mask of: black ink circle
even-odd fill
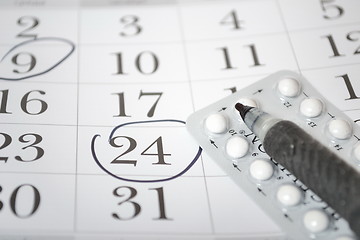
[[[44,71],[34,74],[27,76],[16,78],[5,78],[0,76],[0,80],[9,80],[16,81],[25,79],[42,75],[43,74],[47,73],[52,70],[58,66],[64,61],[74,52],[75,48],[75,44],[69,40],[68,39],[53,37],[43,37],[41,38],[37,38],[30,40],[25,41],[18,44],[14,46],[1,58],[0,63],[2,62],[5,57],[15,49],[23,45],[25,45],[31,42],[36,42],[49,40],[52,41],[58,41],[66,43],[70,45],[71,49],[67,55],[66,55],[59,61],[54,65]]]
[[[172,180],[182,175],[188,171],[195,163],[199,158],[202,152],[202,148],[200,146],[194,158],[186,168],[179,173],[173,176],[166,178],[155,180],[138,180],[125,178],[117,176],[109,171],[103,166],[102,165],[98,159],[95,150],[95,139],[101,136],[98,134],[93,136],[91,143],[91,150],[93,158],[98,166],[106,173],[111,176],[117,179],[130,182],[144,183],[148,183],[161,182]],[[144,121],[130,122],[119,125],[114,128],[111,132],[109,136],[109,142],[116,130],[122,127],[129,125],[140,124],[145,123],[166,122],[175,122],[179,123],[186,124],[184,121],[172,119],[166,119],[162,120],[154,120]]]

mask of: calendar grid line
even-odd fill
[[[128,239],[129,236],[131,240],[131,237],[155,237],[159,236],[164,237],[174,237],[173,234],[177,234],[182,237],[189,237],[189,239],[193,239],[194,236],[199,237],[215,237],[211,233],[205,232],[195,232],[187,233],[176,231],[166,232],[156,231],[152,231],[137,233],[134,236],[134,232],[120,232],[122,235],[122,237],[116,239],[124,240]],[[248,237],[251,237],[251,240],[264,240],[263,237],[270,240],[279,240],[278,238],[272,239],[274,237],[279,237],[283,236],[278,233],[274,232],[266,232],[259,234],[255,234],[250,232],[245,234],[239,238],[238,233],[217,233],[216,239],[223,237],[234,237],[234,240],[249,240]],[[87,234],[91,234],[106,236],[118,236],[119,232],[96,231],[86,230],[77,231],[75,236],[85,236],[85,238]],[[49,235],[45,233],[40,236],[46,236]],[[63,236],[69,236],[69,234],[64,233]]]
[[[203,79],[193,79],[193,82],[198,82],[215,81],[219,81],[235,79],[243,78],[256,77],[256,76],[263,77],[271,74],[271,72],[266,72],[268,73],[254,74],[245,75],[233,77],[224,77],[220,79],[219,78],[215,78],[209,79],[211,78]],[[338,67],[353,66],[360,65],[360,63],[343,63],[345,64],[340,64],[332,66],[317,67],[311,68],[301,68],[301,71],[315,70],[330,69],[328,68]],[[294,71],[294,69],[286,69],[289,70]],[[278,70],[280,70],[279,68]]]
[[[81,81],[80,84],[83,85],[127,85],[131,86],[135,84],[167,84],[172,85],[170,84],[175,84],[188,83],[188,79],[183,81],[173,81],[169,82],[157,81],[150,81],[152,82],[146,81],[112,82],[109,81],[105,82],[85,82]],[[192,79],[192,82],[221,81],[231,80],[244,78],[255,77],[263,77],[271,74],[273,72],[263,72],[265,73],[260,73],[243,75],[219,78],[219,77],[214,78],[198,79]],[[335,67],[340,67],[353,66],[360,65],[360,63],[352,62],[354,63],[347,63],[337,64],[332,66],[310,67],[301,68],[301,71],[307,71],[327,69]],[[40,84],[44,83],[46,84],[71,85],[75,85],[78,83],[69,83],[71,82],[65,83],[53,81],[34,81],[28,80],[30,81],[26,81],[26,83],[35,83]],[[286,70],[290,70],[294,71],[294,69],[288,69]]]
[[[169,45],[180,44],[183,42],[180,40],[175,40],[171,41],[160,41],[162,42],[155,41],[153,42],[149,41],[145,43],[143,42],[128,42],[124,43],[120,42],[110,42],[88,43],[76,42],[76,46],[77,45],[79,49],[89,46],[110,46],[119,47],[119,44],[125,44],[130,46],[145,45]],[[284,31],[273,31],[275,32],[262,33],[258,33],[248,34],[244,36],[219,37],[195,39],[185,39],[186,42],[191,43],[199,43],[215,41],[225,41],[229,40],[231,41],[252,38],[268,36],[273,36],[280,35],[284,34]],[[343,23],[334,25],[314,27],[301,28],[297,29],[288,29],[286,22],[284,18],[283,11],[279,5],[279,9],[281,13],[281,18],[285,28],[286,32],[290,34],[304,32],[327,29],[331,30],[335,28],[347,26],[356,26],[360,24],[360,21]],[[14,45],[11,42],[7,43],[1,42],[0,47],[10,46]],[[50,44],[41,44],[46,47],[53,46],[62,46],[59,44],[54,43]],[[280,5],[282,3],[277,3]]]
[[[218,38],[214,37],[213,38],[193,39],[183,39],[188,43],[199,43],[215,41],[233,41],[252,38],[262,37],[267,36],[271,36],[282,35],[284,31],[277,31],[279,32],[259,33],[250,34],[243,36],[222,37]],[[183,42],[180,40],[174,40],[174,41],[152,42],[141,42],[127,43],[129,42],[124,43],[83,43],[82,46],[111,46],[118,47],[119,45],[120,44],[124,44],[132,46],[145,45],[169,45],[180,44]]]
[[[124,123],[128,123],[129,122],[124,122],[120,123],[117,125],[93,125],[81,124],[77,125],[73,124],[59,124],[39,123],[30,123],[26,122],[20,123],[2,122],[4,123],[0,123],[0,124],[7,125],[28,125],[32,126],[36,125],[45,126],[53,126],[72,127],[85,127],[104,128],[113,128],[119,125]],[[126,126],[127,129],[136,128],[155,128],[153,127],[160,128],[184,128],[185,126],[174,125],[174,126],[161,125],[151,126],[141,125],[137,125],[139,126]],[[181,121],[185,120],[186,119],[181,119]]]
[[[184,52],[186,69],[187,74],[190,93],[192,106],[192,110],[195,111],[194,93],[193,90],[192,86],[191,75],[189,69],[190,69],[188,58],[188,54],[186,46],[186,41],[184,38],[184,27],[182,23],[183,19],[182,20],[182,15],[181,8],[177,6],[177,16],[179,20],[180,29],[183,46],[182,47]],[[204,164],[203,157],[200,155],[201,166],[202,168],[203,179],[205,187],[208,210],[208,211],[210,218],[211,232],[215,234],[214,218],[211,207],[210,200],[210,196],[207,182],[205,174]]]
[[[355,26],[356,26],[360,24],[360,21],[355,21],[357,22],[352,22],[344,23],[333,25],[326,26],[312,27],[303,28],[288,30],[290,34],[291,33],[298,33],[311,31],[320,30],[328,29],[331,30],[335,28],[345,27],[354,25]]]
[[[106,173],[88,173],[80,172],[76,173],[56,172],[39,172],[33,171],[35,172],[26,171],[28,172],[14,171],[0,171],[0,173],[5,174],[26,174],[33,175],[31,174],[42,175],[58,175],[71,176],[75,176],[76,174],[80,176],[105,176],[111,178],[113,178]],[[136,174],[123,174],[118,176],[133,177],[172,177],[172,175],[158,175],[154,174],[152,175],[140,174],[142,175]],[[186,174],[180,176],[174,179],[189,178],[204,178],[203,174],[194,175],[196,174],[186,175]],[[206,178],[214,178],[229,177],[229,175],[215,175],[209,174],[204,176],[206,176]],[[120,181],[125,181],[126,183],[125,179]],[[121,180],[116,180],[119,181]]]
[[[76,161],[75,168],[75,178],[74,207],[74,213],[73,217],[74,219],[74,223],[73,228],[76,233],[77,231],[77,206],[78,184],[78,169],[79,149],[79,111],[80,107],[79,104],[79,100],[80,82],[79,84],[80,78],[80,70],[79,72],[80,64],[80,49],[78,49],[77,52],[77,68],[76,97],[76,106],[77,104],[76,111],[76,144],[75,157]],[[79,43],[80,39],[80,26],[81,20],[80,9],[78,6],[77,11],[77,40]]]
[[[315,67],[311,68],[311,67],[306,68],[302,68],[303,71],[321,70],[322,69],[330,69],[335,67],[339,67],[354,66],[359,65],[360,67],[360,63],[344,63],[342,64],[338,64],[331,66],[319,67]]]
[[[232,236],[235,238],[232,240],[264,240],[263,236],[264,237],[266,237],[266,240],[284,240],[283,238],[279,239],[278,238],[274,239],[271,238],[275,237],[283,237],[283,234],[281,234],[273,232],[265,232],[260,234],[258,233],[242,233],[241,231],[242,236],[239,238],[238,233],[217,233],[216,238],[217,239],[221,238],[222,236],[227,238]],[[210,233],[206,232],[200,233],[197,232],[185,233],[177,231],[167,232],[159,232],[151,231],[147,232],[143,232],[138,236],[150,236],[153,234],[156,238],[156,235],[173,237],[172,234],[176,234],[183,237],[189,236],[191,240],[192,239],[194,239],[190,237],[211,237],[215,236]],[[109,232],[95,231],[80,231],[79,230],[78,235],[87,234],[102,234],[106,233],[109,234]],[[121,234],[129,234],[130,236],[134,236],[132,232],[121,232]],[[115,232],[111,234],[110,235],[116,235],[117,233]],[[251,239],[248,238],[250,237]],[[227,239],[230,240],[232,239]]]
[[[184,39],[188,43],[199,43],[215,41],[233,41],[245,39],[269,36],[283,35],[285,31],[275,31],[277,32],[259,33],[248,34],[244,36],[220,37],[216,38],[216,37],[211,38],[193,39]],[[157,41],[151,42],[137,42],[115,43],[117,42],[109,43],[105,42],[99,43],[77,43],[82,45],[80,48],[87,46],[112,46],[117,47],[121,44],[125,44],[130,46],[145,45],[167,45],[181,44],[181,41],[176,40],[172,41],[168,41],[158,42]],[[334,25],[314,27],[303,28],[299,29],[289,29],[285,24],[286,22],[283,15],[282,16],[282,22],[284,22],[284,30],[290,35],[294,33],[298,33],[310,31],[329,29],[330,30],[339,27],[349,26],[353,25],[356,26],[360,24],[360,22],[355,22],[345,23]],[[7,46],[11,44],[7,44],[1,43],[0,46]],[[282,9],[280,13],[282,14]]]
[[[37,171],[32,172],[26,171],[28,172],[14,171],[0,171],[0,173],[7,174],[27,174],[48,175],[62,175],[73,176],[77,174],[83,176],[103,176],[112,177],[105,173],[88,173],[80,172],[76,173],[56,172],[35,172]],[[142,175],[132,174],[124,174],[120,176],[133,177],[137,177],[141,176],[150,177],[170,177],[173,175],[154,175],[156,174],[151,175],[147,175],[141,174]],[[188,175],[185,174],[178,177],[179,178],[203,178],[204,176],[203,174],[195,175],[194,174]],[[229,177],[229,175],[215,175],[209,174],[205,177],[216,178],[225,177]]]
[[[211,230],[214,235],[216,233],[215,229],[214,216],[212,209],[212,205],[210,201],[209,187],[208,184],[207,178],[211,177],[207,175],[205,169],[203,156],[201,155],[200,157],[202,165],[203,177],[205,187],[207,196],[207,201],[209,214],[210,216]],[[226,177],[228,177],[227,175]]]
[[[119,44],[125,44],[130,46],[145,45],[167,45],[180,44],[183,42],[180,40],[174,40],[172,41],[163,41],[159,42],[157,41],[151,42],[153,41],[147,41],[146,43],[142,42],[128,42],[124,43],[120,42],[109,42],[89,43],[85,43],[77,41],[76,43],[79,49],[89,46],[110,46],[119,47]],[[244,36],[219,37],[208,38],[194,39],[183,39],[189,43],[199,43],[215,41],[239,40],[244,39],[276,35],[280,35],[284,34],[284,31],[275,31],[273,32],[248,34]],[[285,28],[286,32],[290,34],[295,33],[306,32],[311,31],[328,29],[331,30],[335,28],[341,27],[352,26],[356,26],[360,24],[360,21],[350,22],[332,25],[315,27],[310,27],[294,29],[288,29],[286,22],[284,18],[283,12],[280,5],[279,9],[281,14],[281,18]],[[1,42],[0,47],[9,46],[13,45],[11,42],[7,43]],[[42,44],[42,46],[52,46],[56,45],[60,46],[59,44],[53,43],[51,44]],[[282,4],[278,2],[279,5]]]
[[[36,123],[20,122],[16,123],[10,122],[0,122],[0,125],[18,125],[25,126],[23,125],[34,126],[51,126],[68,127],[72,127],[91,128],[113,128],[117,125],[99,125],[79,124],[80,125],[72,124],[60,124],[40,123]],[[126,126],[126,129],[136,129],[140,129],[145,128],[143,129],[150,128],[185,128],[185,126],[170,126],[165,125],[147,126],[143,125],[143,126],[138,125],[140,126]],[[344,112],[359,111],[360,109],[360,108],[352,108],[348,109],[343,109]],[[187,119],[180,119],[181,121],[185,121]],[[122,122],[125,123],[127,122]]]
[[[356,109],[358,108],[353,108],[355,109],[351,109],[343,110],[343,112],[347,112],[358,111],[360,110],[360,108]]]
[[[279,0],[275,0],[278,10],[279,11],[281,20],[285,31],[285,33],[290,44],[291,49],[293,56],[294,59],[297,67],[297,71],[301,74],[301,69],[297,58],[293,44],[291,40],[289,31],[287,26],[286,23],[283,12],[281,8],[281,4],[280,4]]]

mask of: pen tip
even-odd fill
[[[235,104],[235,109],[239,111],[240,115],[242,118],[243,119],[244,119],[246,114],[249,110],[253,108],[254,107],[246,106],[244,105],[238,102],[238,103]]]
[[[235,107],[239,112],[242,111],[242,110],[244,106],[244,105],[238,102],[238,103],[235,104]]]

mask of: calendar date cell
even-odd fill
[[[360,84],[358,80],[360,76],[358,69],[359,69],[359,65],[353,65],[349,66],[345,66],[322,69],[318,69],[303,71],[304,75],[309,79],[311,79],[312,84],[319,90],[319,92],[341,110],[346,111],[352,110],[359,109],[360,99]]]
[[[275,225],[273,221],[243,192],[243,190],[236,186],[234,182],[227,176],[225,177],[209,177],[208,180],[209,199],[213,211],[215,232],[220,233],[230,232],[234,234],[242,234],[256,231],[267,236],[280,236],[283,234],[277,225]],[[224,201],[237,207],[238,203],[245,207],[230,208],[226,209],[223,207]],[[240,221],[241,225],[238,224]]]
[[[2,25],[2,35],[0,39],[0,44],[5,45],[11,45],[20,43],[25,41],[43,37],[59,37],[71,40],[71,41],[76,43],[77,35],[77,24],[73,24],[77,21],[77,11],[72,9],[46,9],[46,11],[37,9],[5,9],[1,9],[0,22],[7,23]],[[60,25],[65,27],[55,27]]]
[[[272,72],[277,69],[296,69],[296,65],[291,48],[290,44],[286,36],[282,34],[276,34],[272,35],[267,35],[259,38],[253,37],[223,41],[209,41],[205,43],[188,43],[187,48],[189,62],[190,74],[193,81],[237,77],[257,74],[267,74]]]
[[[190,6],[184,5],[180,9],[185,38],[185,39],[191,41],[196,40],[223,39],[236,38],[261,34],[277,33],[285,31],[276,2],[270,1],[251,1],[231,2],[231,4],[224,4],[214,1],[210,3],[207,3],[205,8],[202,3],[198,4],[194,3]]]
[[[148,6],[147,8],[129,7],[125,10],[121,7],[117,9],[93,9],[89,8],[83,11],[81,15],[81,38],[83,44],[115,44],[120,43],[133,44],[151,42],[149,43],[160,42],[169,42],[180,41],[181,37],[179,27],[177,11],[176,7],[170,6]]]
[[[182,177],[169,182],[145,184],[137,183],[130,183],[113,179],[107,176],[88,176],[84,175],[78,177],[78,184],[77,213],[78,219],[77,224],[79,231],[84,231],[101,232],[105,231],[113,233],[124,233],[135,231],[138,233],[159,232],[172,234],[184,232],[191,233],[208,233],[211,231],[209,215],[203,179]],[[193,212],[189,209],[197,209]]]
[[[40,173],[75,173],[76,147],[76,127],[66,126],[29,125],[9,124],[0,124],[1,128],[0,133],[0,172],[17,172]]]
[[[255,76],[247,77],[232,78],[224,80],[225,79],[217,79],[210,82],[201,81],[197,81],[192,83],[192,90],[194,94],[194,105],[197,110],[208,106],[209,102],[215,102],[220,99],[225,97],[249,85],[266,76],[267,75],[259,75]],[[248,96],[244,96],[242,97],[251,99],[251,94]],[[206,88],[206,91],[203,90]]]
[[[129,84],[84,84],[80,86],[79,96],[79,121],[80,125],[100,125],[115,126],[125,122],[131,121],[174,118],[175,119],[182,119],[191,113],[192,109],[190,92],[188,84],[184,83],[154,84],[145,83],[140,86],[136,86]],[[179,101],[183,104],[178,104]]]
[[[359,18],[358,13],[360,9],[360,3],[356,0],[315,0],[317,1],[309,0],[302,1],[290,0],[280,0],[280,6],[282,10],[287,27],[291,31],[296,30],[300,30],[312,28],[321,28],[334,26],[339,25],[359,23],[360,19]],[[306,13],[306,17],[304,17],[304,13]]]
[[[315,30],[311,30],[304,32],[296,32],[290,33],[290,35],[299,64],[302,69],[317,68],[359,63],[360,55],[360,25],[354,25],[352,26],[345,26],[327,29]]]
[[[2,60],[0,64],[0,81],[22,81],[24,80],[38,82],[59,82],[76,83],[76,72],[77,64],[75,54],[75,46],[73,42],[65,38],[49,37],[39,38],[23,41],[22,43],[15,45],[6,45],[0,46],[0,57]]]
[[[125,179],[131,181],[155,182],[175,178],[181,175],[202,176],[202,172],[199,157],[201,151],[198,146],[194,143],[186,131],[185,126],[183,122],[175,122],[170,120],[162,122],[156,120],[153,122],[133,122],[121,125],[117,128],[80,127],[79,132],[79,166],[78,171],[81,173],[90,173],[107,174],[119,179]]]
[[[75,181],[75,176],[69,175],[64,176],[60,175],[50,175],[2,173],[0,177],[0,223],[1,221],[0,229],[3,234],[9,232],[17,231],[23,234],[27,233],[30,234],[39,233],[51,230],[56,231],[71,231],[73,228]]]
[[[141,83],[174,82],[184,82],[187,78],[186,73],[184,51],[181,44],[167,43],[161,45],[157,44],[143,45],[144,44],[132,45],[110,45],[102,46],[86,45],[80,48],[80,57],[82,61],[80,64],[80,83]]]
[[[5,81],[1,83],[0,92],[0,123],[30,123],[47,124],[45,123],[72,125],[76,125],[76,115],[77,107],[75,103],[77,102],[77,90],[76,85],[70,84],[61,85],[57,84],[34,83],[26,82],[13,82]]]

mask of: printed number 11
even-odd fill
[[[227,47],[217,48],[222,51],[225,63],[225,67],[221,69],[223,70],[234,69],[237,69],[232,64],[229,52]],[[253,61],[253,65],[250,65],[250,67],[264,66],[263,65],[265,64],[260,63],[259,56],[258,58],[257,50],[254,44],[251,44],[243,46],[249,48],[252,56]]]

